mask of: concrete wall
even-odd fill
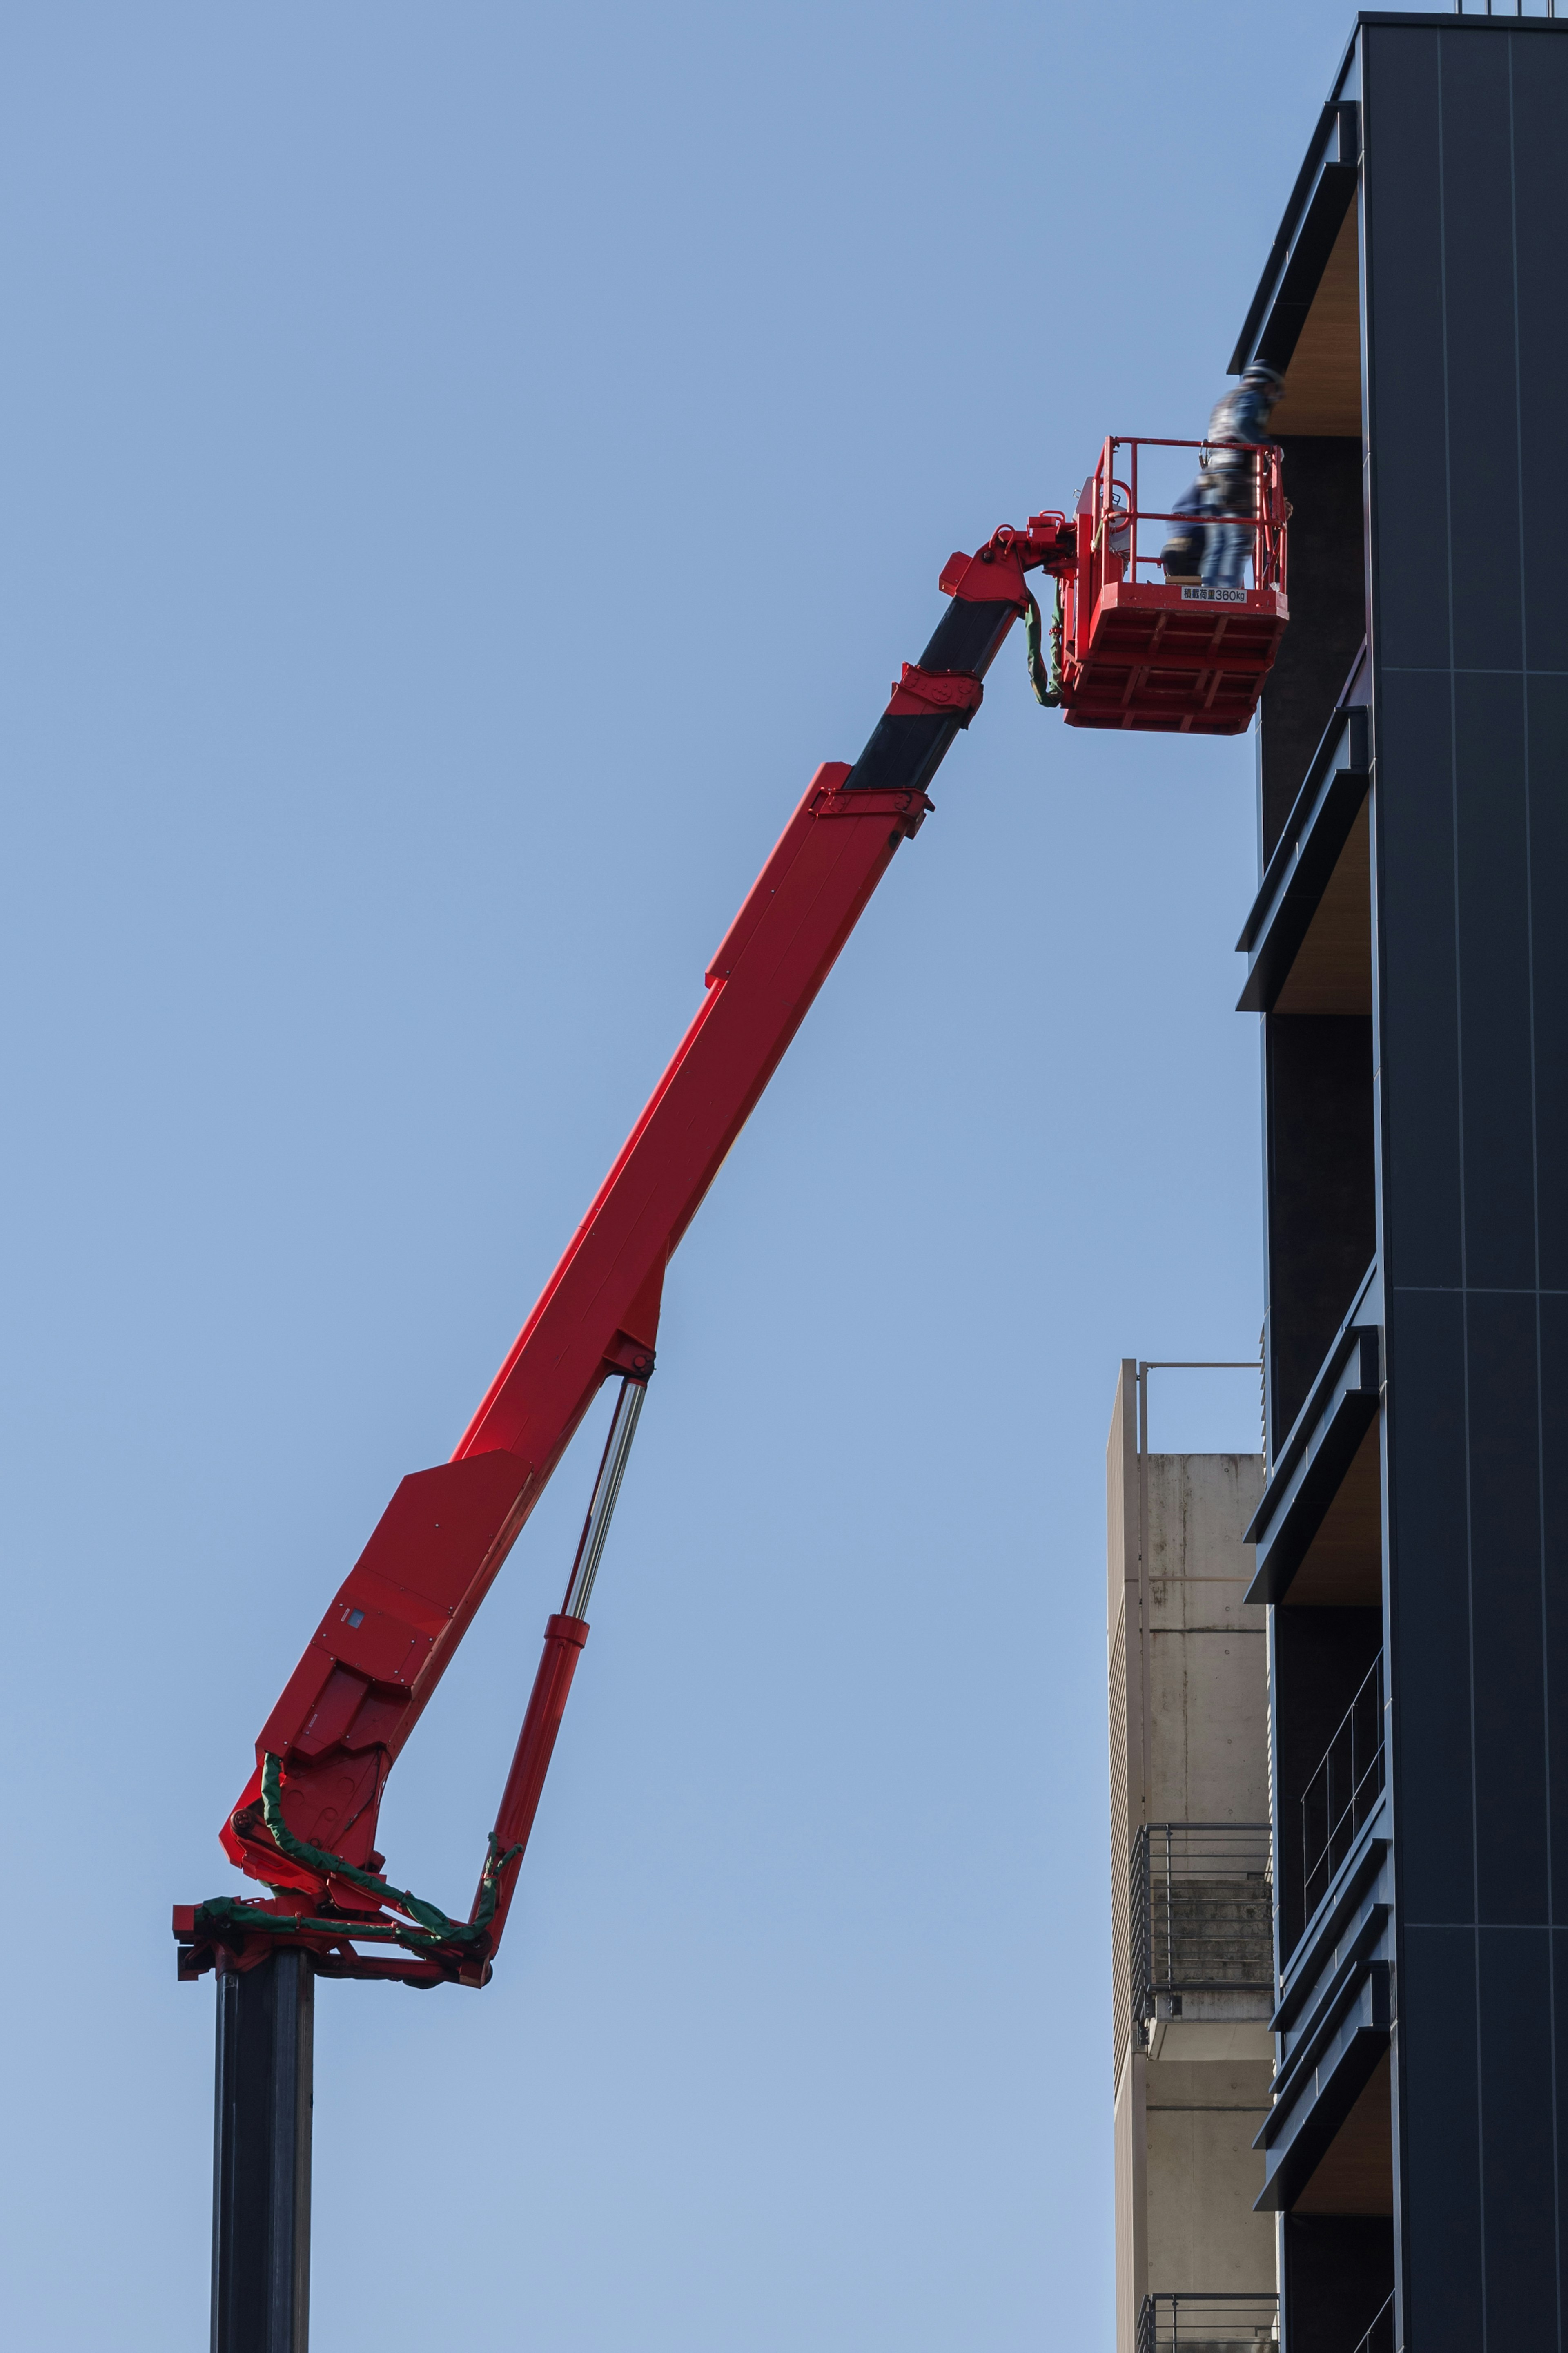
[[[1137,2316],[1148,2285],[1148,2210],[1145,2059],[1140,2051],[1128,2049],[1118,2076],[1113,2116],[1115,2191],[1116,2295],[1117,2353],[1134,2353]]]
[[[1151,1455],[1147,1461],[1150,1613],[1150,1759],[1145,1819],[1157,1821],[1264,1822],[1268,1819],[1266,1610],[1241,1600],[1252,1575],[1252,1549],[1239,1541],[1262,1490],[1262,1457],[1217,1455]]]
[[[1238,2064],[1160,2061],[1142,2063],[1144,2080],[1148,2290],[1212,2292],[1270,2290],[1275,2284],[1275,2217],[1250,2211],[1263,2183],[1263,2157],[1250,2146],[1267,2114],[1272,2067],[1268,2059]]]
[[[1272,2067],[1266,1999],[1223,1994],[1192,2007],[1204,2012],[1161,2028],[1154,2057],[1132,2012],[1129,1888],[1137,1831],[1150,1822],[1264,1823],[1268,1820],[1267,1613],[1242,1601],[1252,1574],[1252,1551],[1239,1541],[1263,1485],[1261,1455],[1139,1455],[1136,1364],[1122,1364],[1108,1450],[1108,1610],[1113,1903],[1113,2052],[1118,2353],[1134,2353],[1138,2316],[1146,2293],[1270,2290],[1275,2286],[1274,2219],[1251,2211],[1263,2180],[1263,2158],[1250,2147],[1267,2109]]]

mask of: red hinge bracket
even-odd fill
[[[983,701],[983,681],[967,672],[929,670],[907,662],[903,664],[900,678],[893,683],[887,716],[957,716],[965,728]]]

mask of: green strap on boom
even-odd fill
[[[298,1839],[289,1829],[281,1808],[281,1760],[268,1752],[263,1761],[261,1804],[266,1826],[275,1846],[285,1857],[325,1877],[337,1877],[374,1896],[378,1902],[404,1911],[422,1929],[445,1940],[470,1941],[474,1931],[468,1924],[452,1923],[439,1908],[395,1887],[377,1875],[343,1862],[340,1858]]]
[[[1051,635],[1051,647],[1048,669],[1042,650],[1043,627],[1039,606],[1033,595],[1029,596],[1026,631],[1027,671],[1037,701],[1045,708],[1059,708],[1062,700],[1060,662],[1063,622],[1061,587],[1058,582]]]
[[[263,1760],[261,1811],[271,1841],[282,1855],[322,1877],[341,1878],[408,1916],[405,1921],[386,1919],[359,1924],[352,1914],[331,1918],[302,1915],[287,1916],[258,1911],[238,1898],[215,1898],[198,1907],[197,1926],[272,1933],[303,1933],[399,1943],[416,1952],[428,1952],[444,1946],[471,1946],[484,1941],[497,1905],[500,1873],[523,1849],[520,1843],[501,1852],[494,1832],[490,1832],[475,1917],[470,1923],[453,1920],[436,1906],[296,1837],[281,1813],[281,1760],[268,1752]]]

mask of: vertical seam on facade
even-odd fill
[[[1481,2225],[1478,2244],[1482,2348],[1487,2347],[1489,2320],[1485,2221],[1486,2202],[1485,2108],[1481,2058],[1481,1974],[1475,1667],[1475,1623],[1469,1402],[1467,1217],[1464,1109],[1463,983],[1459,903],[1457,713],[1455,664],[1452,437],[1447,237],[1444,42],[1440,33],[1436,40],[1437,229],[1439,255],[1439,310],[1442,341],[1447,638],[1448,670],[1450,842],[1453,863],[1453,927],[1461,1334],[1461,1364],[1467,1596],[1467,1624],[1470,1801],[1470,1871],[1472,1889],[1473,2028],[1475,2038],[1476,2152]]]

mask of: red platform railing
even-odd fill
[[[1286,589],[1286,504],[1282,489],[1280,451],[1271,444],[1225,444],[1142,437],[1109,437],[1093,473],[1087,486],[1092,554],[1111,559],[1105,571],[1136,584],[1142,576],[1165,583],[1160,551],[1174,526],[1186,531],[1215,522],[1245,525],[1251,533],[1252,587]],[[1203,459],[1220,445],[1256,461],[1235,469],[1232,487],[1244,492],[1244,502],[1222,514],[1195,514],[1142,505],[1141,494],[1141,451],[1154,448],[1189,449],[1198,454],[1193,473],[1198,474]],[[1148,525],[1165,525],[1155,544]]]
[[[1110,437],[1078,502],[1075,563],[1060,578],[1060,692],[1065,719],[1073,726],[1227,734],[1249,726],[1289,617],[1285,587],[1288,508],[1283,494],[1280,451],[1267,444],[1226,444],[1237,464],[1211,472],[1202,512],[1179,512],[1169,453],[1192,451],[1194,477],[1201,456],[1219,445],[1151,437]],[[1174,530],[1204,534],[1189,567],[1167,575],[1162,552]],[[1215,531],[1243,533],[1243,545],[1225,547],[1224,580],[1215,578]],[[1150,473],[1161,485],[1148,504]]]

